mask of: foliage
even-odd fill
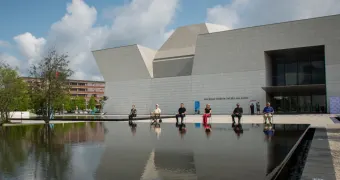
[[[37,65],[33,65],[30,69],[30,75],[34,80],[30,85],[30,94],[32,101],[32,105],[35,111],[42,111],[42,114],[46,123],[48,123],[52,112],[52,108],[60,107],[60,100],[67,96],[69,92],[68,78],[74,73],[69,67],[68,55],[64,54],[60,54],[55,50],[51,49],[45,57],[38,62]]]
[[[92,110],[96,107],[96,101],[94,96],[92,96],[89,101],[88,104],[88,108]]]
[[[64,103],[64,110],[69,111],[71,111],[73,109],[71,105],[72,105],[72,100],[70,96],[71,95],[66,95],[64,98],[63,105]]]
[[[57,98],[53,107],[55,110],[60,111],[71,111],[72,109],[72,100],[70,94],[64,94],[63,96],[58,99]]]
[[[19,75],[16,70],[12,68],[7,64],[3,62],[0,62],[0,103],[1,121],[4,122],[8,122],[10,117],[9,118],[9,113],[10,111],[19,110],[27,110],[29,105],[29,101],[27,85]]]
[[[78,110],[85,110],[86,108],[86,99],[83,97],[76,97],[75,100],[75,104],[78,108]]]
[[[108,99],[108,97],[107,96],[103,96],[100,100],[101,107],[101,111],[103,111],[104,106],[106,102]]]

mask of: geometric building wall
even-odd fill
[[[240,103],[246,113],[250,113],[249,102],[253,100],[259,101],[262,106],[268,99],[267,94],[262,88],[271,86],[268,75],[270,69],[268,64],[266,52],[276,50],[315,46],[325,46],[326,90],[327,102],[330,97],[340,96],[340,30],[340,15],[324,17],[232,30],[217,25],[203,24],[181,27],[174,32],[158,51],[137,45],[94,51],[93,54],[106,83],[105,92],[109,99],[104,109],[107,113],[118,114],[128,114],[131,105],[135,104],[140,114],[147,114],[154,108],[154,104],[160,104],[160,107],[165,114],[175,114],[181,102],[185,103],[188,113],[194,113],[194,101],[201,101],[201,111],[206,103],[211,103],[213,114],[224,114],[231,113],[236,103]],[[215,32],[219,30],[227,31]]]
[[[200,34],[204,34],[213,32],[218,31],[227,30],[227,27],[206,23],[198,24],[187,26],[180,27],[176,29],[176,30],[161,47],[157,52],[155,56],[153,61],[154,73],[155,78],[173,77],[182,76],[188,76],[192,74],[192,69],[195,52],[197,36]]]

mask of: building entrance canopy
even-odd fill
[[[305,94],[325,94],[326,90],[326,85],[324,84],[315,84],[311,85],[300,85],[282,86],[272,86],[262,87],[263,90],[269,94],[294,94],[298,93]]]

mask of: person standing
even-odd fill
[[[252,102],[250,106],[251,114],[252,115],[254,115],[254,104]]]
[[[243,108],[239,106],[241,105],[238,103],[235,105],[237,106],[234,110],[232,116],[231,114],[233,123],[235,123],[235,122],[234,118],[237,117],[238,119],[238,123],[240,123],[240,120],[242,116],[243,112]]]
[[[181,102],[180,107],[178,110],[178,114],[176,114],[176,123],[178,126],[178,118],[181,117],[181,124],[183,124],[183,120],[185,116],[186,110],[185,106],[184,108],[184,103],[182,103]]]
[[[257,114],[260,115],[260,103],[258,101],[256,104],[257,112]]]

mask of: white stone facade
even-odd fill
[[[236,103],[240,103],[246,114],[250,113],[249,100],[257,100],[263,106],[267,99],[266,92],[261,88],[271,85],[268,75],[269,69],[266,60],[266,51],[323,45],[325,48],[326,90],[327,102],[331,96],[340,96],[340,15],[325,17],[240,29],[217,32],[209,32],[209,24],[194,26],[197,39],[187,35],[191,26],[179,28],[185,34],[177,33],[168,39],[172,47],[158,50],[163,53],[161,58],[155,58],[160,56],[156,50],[145,49],[138,45],[95,51],[93,53],[106,82],[105,92],[109,99],[105,107],[104,111],[110,114],[128,114],[132,104],[136,105],[139,114],[147,114],[153,109],[155,104],[159,104],[164,114],[175,114],[181,102],[185,103],[188,113],[194,114],[194,101],[200,101],[202,111],[207,103],[211,104],[213,114],[230,114]],[[206,34],[197,34],[197,27],[205,27]],[[180,52],[176,52],[175,41],[181,42]],[[181,55],[179,56],[169,57],[169,52]],[[222,98],[222,100],[204,100],[207,98]],[[242,97],[247,99],[227,99],[231,97],[238,98]],[[184,52],[186,45],[190,51]]]

